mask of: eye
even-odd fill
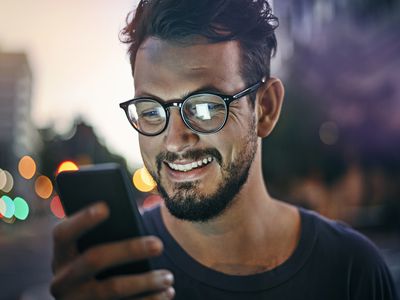
[[[190,115],[204,120],[209,119],[213,117],[220,112],[225,112],[225,104],[222,98],[216,95],[212,94],[205,93],[191,96],[186,102],[184,108],[186,113]]]
[[[221,103],[207,103],[208,105],[208,109],[211,110],[218,110],[225,109],[224,105]]]
[[[145,118],[156,118],[161,117],[161,115],[159,109],[151,109],[153,110],[148,110],[141,112],[140,117]]]
[[[141,101],[136,104],[138,115],[138,121],[143,128],[147,126],[157,126],[165,122],[166,118],[166,114],[165,111],[162,106],[158,103],[154,101]]]

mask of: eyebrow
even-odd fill
[[[214,93],[220,94],[224,94],[225,93],[213,85],[209,84],[210,85],[205,85],[191,91],[189,91],[177,98],[166,100],[159,97],[151,93],[144,92],[140,95],[136,95],[135,98],[139,98],[146,97],[153,98],[166,103],[171,102],[175,102],[175,101],[184,99],[192,95],[197,94],[209,92]]]

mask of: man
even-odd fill
[[[75,246],[76,238],[108,217],[107,208],[102,202],[69,218],[55,228],[52,293],[58,299],[242,299],[396,299],[395,289],[386,266],[375,248],[367,239],[345,226],[272,198],[268,193],[262,176],[261,163],[261,139],[269,135],[277,122],[283,101],[284,89],[280,80],[270,76],[270,58],[276,47],[274,31],[278,20],[272,15],[267,1],[245,0],[142,0],[133,19],[123,31],[130,46],[130,55],[135,86],[135,98],[121,104],[134,128],[138,131],[142,157],[147,168],[157,182],[159,191],[165,201],[161,206],[144,213],[143,219],[149,233],[148,237],[99,246],[78,255]],[[151,257],[154,271],[144,274],[114,277],[99,281],[94,279],[95,274],[107,267]]]

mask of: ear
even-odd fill
[[[284,88],[282,82],[276,78],[272,77],[260,87],[258,91],[255,105],[257,121],[257,130],[258,136],[262,138],[267,136],[271,133],[275,126],[279,118],[282,106],[284,95]]]

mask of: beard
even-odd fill
[[[255,129],[255,118],[250,118],[252,119],[246,140],[242,143],[243,147],[239,152],[237,158],[233,161],[224,163],[221,155],[217,149],[213,148],[187,151],[184,155],[180,156],[174,153],[168,152],[163,152],[158,155],[156,159],[157,163],[157,174],[151,174],[156,182],[158,191],[163,198],[166,206],[171,214],[177,218],[183,220],[195,222],[207,222],[219,216],[231,206],[234,202],[235,197],[239,192],[248,179],[249,171],[255,156],[257,149],[257,137]],[[198,190],[200,183],[199,181],[193,181],[174,184],[173,189],[174,193],[169,195],[161,182],[160,172],[163,165],[164,160],[172,161],[179,158],[196,160],[208,156],[212,156],[221,167],[222,173],[222,181],[216,184],[217,187],[215,192],[210,194],[201,194]]]

